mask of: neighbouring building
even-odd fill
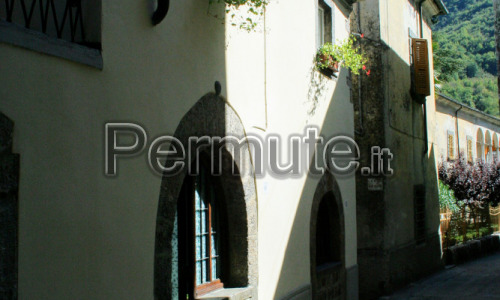
[[[470,162],[474,162],[478,160],[484,160],[490,163],[499,157],[499,150],[500,119],[491,115],[485,113],[454,100],[444,95],[439,94],[436,98],[436,148],[437,158],[439,162],[455,160],[459,158],[463,158]]]
[[[236,299],[358,299],[358,250],[363,261],[364,285],[386,288],[392,276],[425,272],[409,272],[404,258],[435,258],[438,220],[427,219],[424,235],[413,238],[413,188],[425,183],[427,199],[435,194],[435,174],[433,148],[426,151],[421,107],[410,96],[409,54],[407,30],[401,22],[413,6],[403,1],[362,1],[362,26],[370,40],[373,63],[373,85],[362,85],[365,135],[363,152],[370,142],[395,149],[396,175],[385,183],[385,192],[368,192],[363,178],[348,178],[327,173],[322,176],[255,176],[256,150],[250,146],[250,136],[263,139],[270,135],[282,137],[280,165],[284,166],[292,159],[287,154],[288,136],[304,133],[306,126],[316,127],[324,138],[340,134],[354,137],[354,115],[349,72],[342,68],[337,77],[327,77],[315,70],[315,51],[322,42],[346,38],[350,32],[349,19],[354,7],[349,0],[271,1],[256,30],[249,33],[234,26],[221,5],[199,0],[171,1],[98,0],[29,2],[8,0],[0,8],[0,140],[1,258],[0,299],[204,299],[218,297]],[[174,176],[158,176],[149,166],[146,157],[155,138],[168,134],[187,147],[190,136],[242,137],[240,159],[235,159],[228,144],[221,144],[221,176],[210,175],[206,160],[214,159],[206,147],[200,155],[200,173],[188,177],[186,168]],[[195,152],[179,158],[172,140],[159,140],[166,168],[178,161],[189,163],[197,156]],[[429,18],[441,11],[435,0],[425,2],[424,36],[430,39]],[[313,158],[323,155],[318,144],[318,151],[305,154],[306,171]],[[438,256],[426,265],[428,270],[437,268]],[[116,173],[104,168],[116,158]],[[428,201],[425,211],[434,211],[434,203]],[[362,221],[359,234],[356,225],[357,215]],[[121,149],[110,154],[106,145]],[[356,191],[360,191],[361,204],[356,204]],[[384,126],[382,112],[391,118]],[[410,27],[419,35],[417,22]],[[428,109],[434,110],[430,95]],[[406,171],[408,163],[416,168]],[[394,223],[387,216],[395,214]]]
[[[436,124],[435,133],[436,139],[435,144],[436,152],[436,156],[439,163],[452,162],[458,159],[463,159],[470,163],[478,161],[493,162],[497,161],[499,157],[500,147],[499,137],[500,133],[500,119],[459,102],[443,94],[437,94],[436,99]],[[489,207],[489,216],[490,224],[500,225],[500,207]],[[448,215],[444,209],[441,215],[443,224],[447,224]],[[442,237],[445,242],[444,232],[448,225],[442,226]]]
[[[371,161],[371,153],[384,155],[383,148],[388,148],[393,156],[391,167],[393,175],[369,171],[358,173],[356,179],[359,283],[360,289],[360,299],[373,299],[391,292],[409,282],[417,279],[442,267],[439,231],[439,215],[436,141],[439,137],[435,131],[436,126],[432,56],[431,24],[439,15],[448,14],[441,0],[413,1],[361,0],[350,25],[365,35],[361,45],[369,57],[370,76],[357,78],[353,82],[353,101],[355,109],[355,137],[361,151],[361,165],[369,165],[378,161]],[[372,146],[380,146],[378,150]]]

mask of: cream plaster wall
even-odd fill
[[[249,99],[248,95],[260,94],[261,88],[255,78],[262,79],[262,69],[253,67],[244,69],[249,75],[238,84],[228,86],[229,101],[237,108],[257,107],[261,117],[267,113],[267,122],[245,113],[242,118],[248,131],[264,137],[268,134],[276,134],[285,139],[294,134],[303,134],[306,126],[317,126],[324,137],[341,134],[353,137],[353,124],[352,105],[346,79],[347,71],[343,68],[338,79],[328,79],[314,69],[314,58],[316,50],[316,10],[315,1],[296,1],[272,2],[267,8],[265,19],[265,28],[261,28],[262,38],[255,37],[255,33],[250,34],[230,30],[231,39],[228,49],[228,66],[242,65],[234,51],[239,55],[251,55],[251,51],[264,53],[265,99]],[[259,298],[268,300],[270,296],[278,299],[310,283],[309,240],[310,211],[312,200],[319,178],[274,178],[268,177],[257,179],[259,202]],[[354,177],[338,179],[343,199],[346,228],[346,268],[356,265],[355,185]],[[347,18],[337,6],[332,9],[334,21],[334,36],[338,39],[345,39],[348,35],[346,24]],[[283,146],[281,162],[286,163],[289,158]],[[245,41],[245,44],[232,46],[231,41]],[[229,68],[228,74],[239,71]],[[236,82],[228,75],[228,82]],[[246,36],[251,36],[250,40],[246,40]],[[247,120],[255,120],[254,124]],[[246,45],[251,40],[252,45]]]
[[[222,92],[240,116],[247,131],[262,136],[272,132],[283,137],[303,132],[306,125],[317,125],[325,137],[337,134],[353,135],[353,115],[346,70],[342,68],[339,79],[329,80],[314,70],[316,1],[291,0],[274,2],[269,6],[261,30],[253,33],[241,32],[207,14],[208,6],[197,0],[171,1],[170,12],[162,23],[154,28],[150,24],[147,1],[115,0],[102,2],[102,38],[104,67],[101,71],[71,62],[0,43],[2,62],[0,70],[0,110],[15,122],[14,152],[21,154],[19,241],[19,299],[153,299],[153,263],[156,213],[161,179],[149,170],[144,151],[140,156],[118,160],[118,177],[104,177],[104,123],[111,121],[127,121],[141,124],[147,130],[149,142],[156,136],[173,134],[181,118],[200,97],[212,90],[216,79],[222,83]],[[318,179],[303,177],[290,179],[259,178],[257,182],[259,207],[259,298],[264,299],[278,298],[310,283],[309,254],[309,228],[311,203]],[[353,178],[338,178],[343,199],[346,228],[346,268],[356,265],[355,187]],[[335,8],[335,37],[347,37],[344,14]],[[211,7],[211,12],[222,14],[222,7]],[[322,91],[316,99],[312,95],[318,90]]]
[[[472,137],[472,146],[473,158],[475,161],[478,157],[476,145],[478,138],[478,130],[481,130],[483,134],[483,141],[485,141],[486,133],[489,132],[492,144],[496,140],[496,148],[499,149],[498,138],[500,131],[500,120],[493,117],[484,116],[480,113],[476,113],[465,107],[460,110],[460,105],[450,102],[443,98],[437,105],[436,116],[436,122],[437,124],[435,132],[436,136],[436,148],[439,153],[437,157],[440,161],[446,161],[448,158],[448,141],[447,137],[448,131],[452,132],[454,136],[455,151],[454,153],[457,159],[460,146],[460,152],[464,153],[467,159],[467,138]],[[457,134],[456,113],[458,109],[458,136]],[[496,139],[494,137],[496,134]]]
[[[172,134],[182,116],[202,95],[211,90],[215,80],[220,80],[225,88],[224,27],[214,18],[206,16],[206,8],[195,1],[171,2],[171,12],[163,23],[156,27],[151,27],[146,1],[104,1],[102,15],[103,71],[7,45],[1,43],[0,50],[3,61],[0,73],[0,109],[15,122],[14,151],[21,154],[21,173],[19,199],[19,299],[153,299],[153,262],[156,213],[161,179],[149,170],[144,154],[118,163],[119,175],[115,178],[104,177],[104,123],[110,121],[127,121],[141,123],[147,130],[150,138],[163,134]]]

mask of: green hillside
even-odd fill
[[[495,49],[494,22],[494,12],[492,0],[443,0],[450,12],[448,16],[440,17],[438,23],[433,26],[433,41],[435,72],[435,76],[438,80],[441,92],[457,100],[490,114],[499,115],[497,86],[496,82],[497,68]]]

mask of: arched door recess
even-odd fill
[[[241,150],[239,159],[234,159],[226,145],[222,145],[221,157],[215,157],[216,163],[220,163],[223,175],[217,176],[219,191],[223,200],[227,218],[225,225],[230,224],[227,228],[227,249],[224,254],[228,262],[224,268],[224,287],[234,287],[253,286],[255,294],[258,283],[257,254],[257,199],[253,172],[239,172],[243,166],[247,168],[252,165],[248,145],[244,144]],[[154,276],[155,300],[174,299],[179,296],[179,252],[179,231],[178,204],[183,197],[182,188],[186,181],[188,170],[184,168],[181,172],[173,176],[163,176],[160,192],[156,224],[155,252],[154,265]],[[213,93],[209,93],[203,97],[188,111],[179,124],[174,135],[187,150],[190,137],[223,137],[227,136],[244,137],[245,132],[241,121],[232,107],[221,97]],[[191,156],[185,158],[185,164],[196,159],[196,150]],[[167,157],[167,165],[175,162]]]
[[[345,239],[344,235],[345,229],[343,207],[339,187],[334,177],[330,173],[326,173],[319,182],[314,197],[311,212],[310,237],[311,273],[311,279],[313,299],[345,299],[346,295],[345,249]]]

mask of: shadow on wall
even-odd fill
[[[354,121],[359,132],[358,113],[362,113],[365,131],[363,136],[356,137],[361,153],[361,166],[371,165],[371,146],[388,147],[394,155],[392,165],[396,174],[384,179],[384,192],[368,191],[367,177],[356,176],[356,213],[359,272],[356,267],[350,270],[344,270],[345,278],[339,276],[337,280],[346,280],[342,283],[345,293],[337,297],[357,298],[359,273],[360,299],[370,299],[389,293],[405,284],[434,272],[442,267],[439,233],[439,212],[436,161],[433,145],[425,154],[425,138],[424,113],[421,105],[412,99],[410,66],[396,53],[386,46],[384,51],[376,50],[370,52],[370,67],[373,71],[371,77],[364,77],[360,97],[363,108],[357,107]],[[279,281],[275,291],[274,299],[305,299],[315,292],[314,259],[311,264],[311,286],[298,287],[296,291],[291,292],[290,281],[297,274],[291,270],[303,270],[301,262],[295,254],[298,249],[309,249],[315,233],[311,231],[311,240],[307,239],[311,222],[312,196],[305,193],[305,187],[314,185],[316,180],[308,177],[303,190],[290,234],[282,265]],[[423,186],[425,190],[423,205],[416,205],[415,186]],[[329,107],[325,120],[333,119],[335,103],[340,98],[336,90]],[[353,101],[357,106],[358,90],[353,87]],[[320,134],[327,134],[325,127],[329,123],[324,123]],[[425,215],[423,221],[416,218],[422,211]],[[381,45],[368,45],[379,49]],[[423,240],[417,240],[417,236],[423,236]],[[310,255],[315,256],[312,250]]]
[[[18,198],[19,176],[19,155],[12,153],[12,147],[14,123],[0,111],[0,216],[0,299],[17,299],[18,291],[17,287],[18,281],[18,261],[17,257],[18,247]]]
[[[364,50],[369,53],[370,67],[373,71],[368,79],[364,76],[361,89],[361,95],[358,95],[357,81],[353,79],[353,99],[360,97],[362,108],[354,99],[355,111],[362,112],[363,128],[355,121],[357,132],[364,132],[355,136],[361,152],[361,165],[369,164],[371,146],[389,147],[394,156],[391,164],[394,171],[394,176],[384,178],[384,191],[368,191],[368,177],[357,175],[356,182],[357,214],[357,232],[360,299],[372,299],[389,293],[410,282],[435,271],[442,267],[438,230],[439,224],[439,212],[436,161],[433,145],[426,153],[425,117],[423,106],[413,99],[411,92],[411,77],[410,66],[401,56],[386,45],[374,44],[377,42],[367,41]],[[421,204],[417,204],[417,186],[422,187],[425,197]],[[432,116],[428,112],[427,121],[431,125]],[[429,97],[427,109],[433,106]],[[417,215],[424,217],[418,220]]]
[[[316,299],[317,297],[329,295],[333,299],[345,299],[347,294],[353,297],[352,290],[348,291],[346,282],[348,277],[345,266],[345,228],[344,213],[343,199],[336,178],[327,171],[321,178],[308,176],[304,184],[290,233],[273,299]],[[350,98],[345,96],[340,87],[341,81],[345,80],[347,69],[342,69],[339,75],[338,84],[329,102],[323,125],[319,124],[321,129],[319,135],[329,137],[339,129],[326,122],[339,116],[338,107],[346,107],[342,105],[336,106],[341,101],[350,101]],[[309,101],[312,107],[308,114],[314,114],[319,100],[328,79],[313,69],[312,79],[309,92]],[[303,260],[310,262],[307,271],[311,283],[300,287],[291,287],[290,283],[292,276],[297,276],[297,271],[291,270],[303,270]],[[320,206],[326,210],[327,206],[330,214],[322,217],[319,211]],[[297,257],[297,253],[309,253],[309,257]],[[323,239],[315,239],[319,235],[325,237],[330,237],[330,241]],[[330,249],[333,253],[322,252],[326,249]],[[315,153],[319,158],[323,153]],[[328,230],[329,226],[337,230]],[[306,190],[313,190],[312,194]],[[302,266],[296,266],[299,262]]]

